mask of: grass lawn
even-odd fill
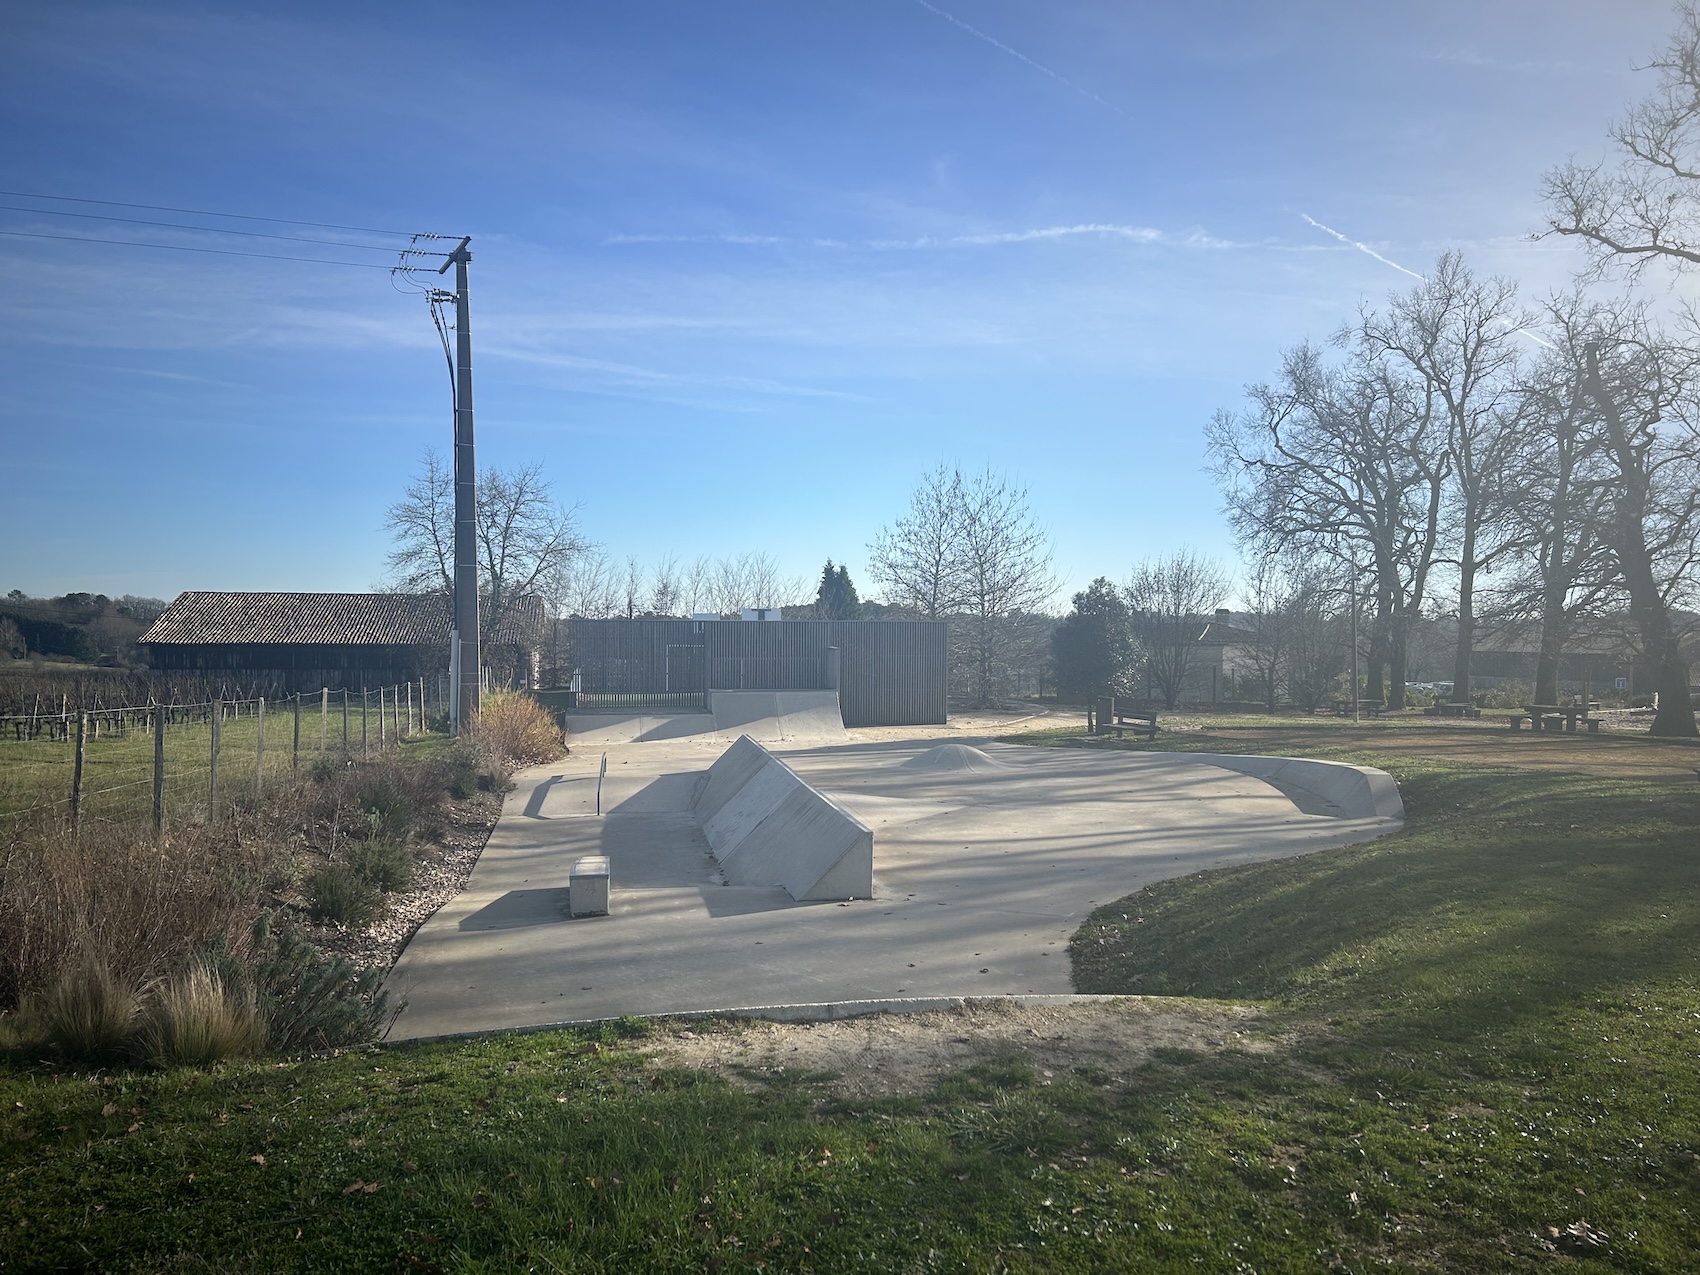
[[[1079,930],[1072,950],[1080,989],[1256,1001],[1266,1010],[1243,1050],[1161,1052],[1120,1080],[1089,1069],[1048,1078],[1017,1058],[992,1054],[914,1097],[846,1099],[826,1074],[709,1074],[644,1064],[645,1037],[709,1027],[671,1024],[401,1047],[199,1073],[80,1075],[12,1053],[0,1072],[0,1269],[279,1270],[733,1270],[1678,1271],[1700,1269],[1700,889],[1700,749],[1641,741],[1544,741],[1525,753],[1486,733],[1455,748],[1406,748],[1410,733],[1365,729],[1284,746],[1273,734],[1164,737],[1202,751],[1299,752],[1384,766],[1401,781],[1408,829],[1374,844],[1177,879],[1104,907]],[[1081,743],[1058,732],[1028,742]]]

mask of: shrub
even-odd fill
[[[1533,702],[1533,688],[1529,684],[1516,681],[1507,681],[1487,691],[1483,697],[1483,706],[1491,708],[1507,708],[1520,707]]]
[[[210,961],[199,958],[175,977],[167,980],[155,990],[141,1033],[142,1054],[156,1066],[209,1066],[217,1062],[261,1052],[265,1041],[264,1027],[253,1000],[237,979],[228,981]]]
[[[343,863],[329,863],[317,870],[307,882],[308,914],[317,922],[332,922],[355,928],[364,927],[376,919],[383,908],[379,891],[362,879],[352,867]]]
[[[524,693],[492,693],[483,699],[473,735],[497,758],[509,766],[518,767],[542,764],[559,758],[565,750],[562,735],[553,718],[536,700]]]
[[[65,965],[33,1007],[43,1037],[67,1056],[80,1062],[101,1063],[113,1061],[125,1054],[132,1045],[139,1023],[142,1003],[135,983],[115,973],[105,961],[85,951]]]
[[[364,818],[370,836],[398,840],[405,837],[413,821],[415,803],[413,795],[394,771],[387,768],[361,784],[357,797],[357,804]]]
[[[321,952],[306,937],[299,926],[277,913],[265,910],[255,921],[252,933],[254,956],[249,971],[270,1048],[285,1053],[342,1047],[371,1040],[392,1021],[400,1006],[391,1011],[387,993],[381,989],[383,971],[375,967],[356,970],[346,959]]]
[[[396,841],[380,839],[354,844],[347,856],[347,864],[361,880],[380,891],[387,893],[406,890],[411,885],[413,862],[405,847]]]

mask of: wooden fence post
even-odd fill
[[[320,755],[324,753],[327,743],[328,719],[328,686],[321,689],[321,735],[319,747]]]
[[[266,699],[261,695],[257,698],[255,718],[257,727],[255,796],[257,801],[263,794],[263,769]]]
[[[152,809],[154,828],[157,835],[162,829],[163,814],[164,746],[166,723],[166,711],[163,705],[156,705],[153,710],[154,751],[152,795]]]
[[[301,695],[299,691],[294,695],[293,714],[293,728],[291,769],[292,777],[298,777],[299,769],[299,758],[301,715]]]
[[[345,685],[341,690],[342,710],[342,750],[346,759],[349,749],[349,694],[348,689]]]
[[[406,731],[410,736],[413,731],[413,685],[411,681],[407,684],[407,718]]]
[[[210,734],[209,822],[216,822],[218,795],[218,769],[223,711],[223,703],[221,699],[215,699],[209,714]]]
[[[363,760],[369,759],[368,736],[369,693],[363,685],[362,690],[361,738],[362,746],[362,756]]]
[[[73,828],[80,827],[81,799],[85,764],[88,712],[80,710],[77,717],[75,744],[75,758],[71,799],[71,808]]]
[[[379,687],[379,735],[380,753],[381,755],[387,750],[387,725],[385,713],[386,704],[385,695],[385,688]]]

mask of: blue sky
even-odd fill
[[[1067,589],[1184,543],[1234,556],[1201,450],[1205,421],[1274,369],[1282,346],[1327,335],[1359,305],[1412,281],[1307,223],[1307,215],[1419,271],[1448,246],[1542,294],[1578,264],[1568,245],[1538,242],[1540,173],[1570,155],[1598,157],[1609,119],[1651,84],[1633,69],[1660,47],[1671,13],[1664,3],[1128,3],[991,0],[459,5],[166,3],[3,5],[10,52],[0,90],[0,187],[8,190],[472,237],[476,402],[483,463],[542,462],[591,535],[618,555],[770,553],[804,577],[830,555],[864,583],[866,546],[935,463],[988,466],[1027,486]],[[0,590],[173,594],[182,588],[363,589],[384,575],[384,516],[425,446],[449,441],[448,377],[422,302],[368,270],[0,235],[0,439],[9,530],[0,540]],[[0,229],[387,261],[382,254],[0,210]],[[0,203],[170,220],[173,214],[2,197]],[[229,221],[221,224],[369,244],[393,238]]]

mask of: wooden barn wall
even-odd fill
[[[941,724],[946,720],[947,626],[942,623],[894,621],[776,621],[566,620],[566,645],[586,696],[672,695],[709,689],[816,689],[826,687],[826,649],[835,646],[840,650],[840,702],[848,726]]]

